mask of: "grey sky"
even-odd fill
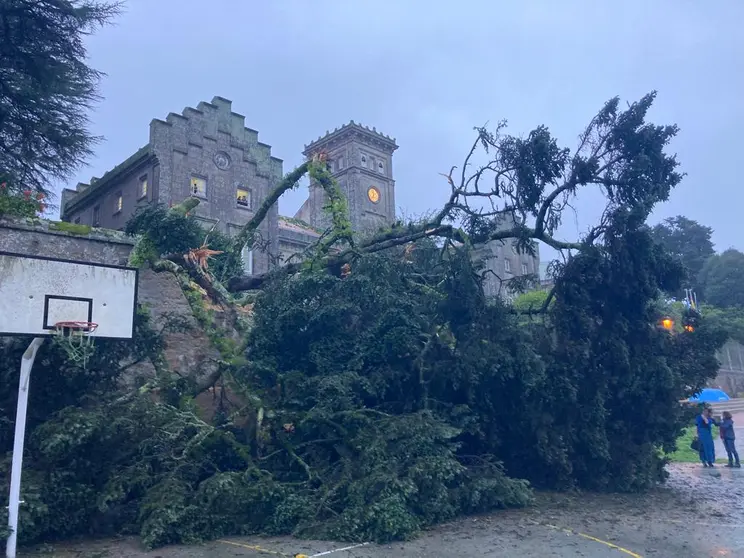
[[[607,99],[619,94],[625,102],[635,100],[654,88],[660,92],[651,118],[658,123],[678,123],[682,132],[673,146],[688,176],[654,218],[683,214],[715,228],[715,248],[744,247],[741,232],[743,197],[740,179],[744,114],[744,1],[703,2],[698,0],[560,0],[430,2],[422,0],[214,0],[192,4],[181,0],[130,0],[116,27],[105,29],[90,40],[91,64],[108,74],[102,85],[103,101],[93,116],[94,132],[106,137],[90,167],[76,178],[84,181],[109,169],[147,142],[149,121],[219,95],[233,100],[233,107],[285,163],[285,172],[300,162],[303,145],[351,119],[395,137],[400,147],[394,158],[397,203],[402,213],[414,216],[441,204],[449,190],[439,173],[461,162],[472,140],[474,126],[507,118],[510,133],[522,134],[543,123],[568,147],[574,147],[577,134]],[[595,196],[584,196],[578,206],[579,220],[567,219],[564,234],[573,237],[597,218],[600,205]],[[280,203],[280,213],[292,215],[305,198],[305,190],[291,193]]]

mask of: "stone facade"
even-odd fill
[[[540,287],[540,268],[539,245],[535,244],[535,252],[534,256],[518,249],[518,244],[515,238],[500,240],[495,240],[475,248],[475,258],[483,264],[484,288],[486,296],[494,297],[499,296],[510,301],[520,292],[510,287],[510,283],[516,278],[528,276],[532,281],[530,286],[536,288]],[[514,226],[514,217],[504,216],[498,229],[508,229]]]
[[[153,120],[150,125],[150,144],[161,162],[159,186],[159,200],[171,206],[190,196],[198,197],[201,201],[195,212],[196,219],[209,228],[215,225],[226,234],[235,235],[252,217],[255,209],[282,177],[282,161],[271,156],[271,147],[258,141],[258,132],[245,127],[245,117],[231,110],[231,101],[216,96],[211,103],[201,102],[196,109],[188,107],[180,114],[170,113],[165,121]],[[266,252],[257,252],[246,259],[246,267],[253,273],[267,272],[270,266],[270,254],[277,252],[278,210],[274,206],[260,226],[259,233],[270,249]]]
[[[517,243],[512,238],[502,241],[492,241],[475,249],[475,257],[481,261],[484,267],[482,273],[484,273],[484,291],[486,296],[493,297],[500,296],[508,301],[520,293],[509,287],[510,281],[517,277],[534,276],[536,287],[538,282],[539,250],[537,246],[535,256],[521,252],[517,248]]]
[[[308,226],[301,220],[279,216],[279,250],[277,263],[281,265],[296,261],[302,258],[303,252],[318,241],[321,235],[320,231],[318,231]]]
[[[139,205],[151,203],[175,204],[190,196],[199,197],[200,204],[195,211],[196,218],[208,228],[215,226],[225,233],[233,234],[249,221],[255,209],[282,177],[282,161],[271,155],[271,147],[258,141],[258,132],[245,126],[245,117],[233,111],[231,101],[215,96],[211,102],[200,102],[196,108],[187,107],[180,114],[170,113],[165,120],[151,120],[148,144],[123,163],[99,179],[92,180],[90,185],[79,183],[75,190],[64,190],[62,198],[62,220],[120,230]],[[267,272],[278,249],[278,210],[274,206],[258,229],[269,250],[246,254],[244,258],[247,270],[252,273]]]
[[[61,198],[62,214],[63,220],[91,226],[114,230],[121,230],[138,207],[157,200],[157,190],[159,174],[159,166],[157,158],[148,146],[140,149],[122,163],[104,175],[103,178],[93,177],[89,184],[79,183],[75,190],[63,189]]]
[[[339,129],[330,132],[305,147],[303,154],[307,157],[318,151],[324,151],[328,154],[330,167],[336,180],[347,199],[352,227],[357,232],[368,233],[390,225],[395,221],[395,184],[392,173],[392,155],[398,147],[394,139],[352,121]],[[328,215],[322,210],[327,201],[326,193],[315,183],[311,183],[308,198],[294,217],[322,230],[328,227]]]

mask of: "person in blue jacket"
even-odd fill
[[[712,424],[719,424],[712,415],[712,409],[706,406],[696,420],[697,432],[700,445],[700,457],[704,467],[714,467],[715,459],[715,448],[712,433]]]
[[[732,415],[729,411],[725,411],[722,416],[723,419],[720,424],[720,436],[723,441],[725,449],[728,455],[729,462],[727,467],[732,467],[741,468],[741,466],[738,453],[735,446],[735,430]]]

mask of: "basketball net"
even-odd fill
[[[94,339],[93,334],[97,328],[98,324],[91,322],[66,321],[55,323],[55,333],[54,342],[60,346],[66,353],[69,360],[86,369],[90,356],[95,352]]]

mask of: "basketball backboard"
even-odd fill
[[[55,323],[66,321],[94,322],[99,325],[94,334],[96,338],[132,339],[136,307],[138,271],[134,268],[97,264],[52,258],[0,252],[0,335],[32,335],[40,338],[55,335]]]

